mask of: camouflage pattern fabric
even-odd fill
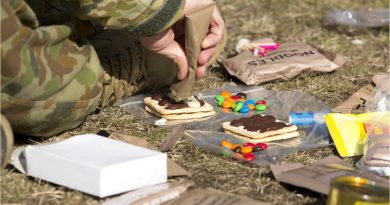
[[[93,47],[87,44],[80,46],[68,39],[72,32],[68,26],[60,25],[39,26],[36,15],[24,0],[1,0],[1,112],[10,122],[15,132],[33,136],[51,136],[78,126],[89,114],[95,110],[98,104],[102,90],[103,76],[104,72],[101,67],[99,60]],[[117,29],[124,29],[136,35],[151,35],[170,26],[179,18],[185,1],[169,0],[158,0],[152,1],[144,0],[105,0],[95,1],[91,0],[75,1],[66,1],[78,9],[76,13],[78,17],[87,20],[95,20],[107,27]],[[167,11],[171,15],[165,15]]]

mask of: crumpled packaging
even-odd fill
[[[386,97],[386,95],[390,95],[390,73],[380,73],[372,77],[371,83],[361,88],[347,99],[333,109],[334,112],[347,113],[359,114],[360,113],[368,112],[373,109],[372,106],[378,103],[378,98],[382,97]],[[367,106],[369,106],[368,108],[367,110]],[[378,96],[375,95],[380,95]],[[374,110],[375,112],[375,107]]]
[[[192,91],[195,83],[196,78],[197,60],[199,55],[201,51],[201,44],[203,39],[207,35],[211,19],[212,13],[215,7],[215,2],[209,5],[196,10],[185,16],[185,49],[187,57],[188,63],[188,73],[187,77],[183,80],[177,81],[170,86],[170,98],[176,101],[180,101],[188,98],[192,95]]]
[[[251,51],[248,50],[244,51],[233,57],[226,59],[223,63],[229,74],[236,77],[247,85],[256,85],[275,80],[282,80],[286,81],[296,76],[304,71],[327,72],[333,71],[343,65],[345,61],[344,58],[331,52],[300,42],[294,43],[282,43],[278,50],[268,52],[265,56],[254,56]],[[260,40],[255,42],[262,42]]]

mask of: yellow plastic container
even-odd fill
[[[374,121],[379,122],[386,124],[390,124],[390,112],[370,112],[372,113],[355,114],[351,114],[331,113],[324,116],[325,121],[332,138],[335,144],[337,150],[341,157],[345,157],[358,156],[363,154],[364,145],[367,137],[367,135],[364,127],[364,123],[370,122]]]

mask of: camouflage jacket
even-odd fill
[[[27,2],[22,0],[1,0],[1,113],[7,117],[16,132],[38,136],[49,136],[74,127],[80,124],[97,106],[101,93],[103,77],[103,71],[96,53],[90,44],[79,45],[69,39],[73,29],[61,23],[55,24],[39,24],[38,17],[43,13],[50,14],[40,7],[43,1],[51,7],[61,10],[65,8],[64,13],[68,13],[73,18],[97,22],[104,27],[115,29],[124,29],[136,35],[151,35],[169,27],[180,17],[184,6],[184,1],[174,0],[57,0],[60,4],[55,0],[31,0]],[[53,15],[58,17],[58,12]]]

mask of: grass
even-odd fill
[[[332,8],[343,8],[352,9],[364,7],[389,7],[389,1],[383,0],[329,0],[325,1],[305,0],[296,1],[288,0],[248,0],[242,1],[222,0],[217,2],[228,26],[229,37],[226,51],[232,50],[239,38],[256,39],[266,37],[271,37],[279,42],[298,41],[308,42],[327,49],[344,56],[348,61],[343,67],[331,73],[320,74],[304,73],[287,82],[273,82],[262,85],[268,89],[291,90],[301,90],[309,93],[328,105],[334,107],[368,82],[375,73],[389,69],[389,28],[369,29],[337,26],[333,27],[325,26],[323,22],[323,14],[325,10]],[[181,139],[169,154],[176,162],[194,174],[191,178],[195,183],[195,187],[210,187],[260,200],[267,201],[273,204],[325,204],[326,197],[316,193],[277,182],[267,166],[254,166],[232,160],[201,150],[192,144],[186,139]],[[100,200],[84,194],[29,177],[26,177],[9,166],[1,172],[1,204],[99,204]],[[92,115],[78,128],[48,139],[27,138],[17,144],[37,143],[60,140],[77,134],[95,132],[101,130],[114,131],[144,138],[158,147],[168,131],[139,121],[133,116],[118,108],[110,107]],[[284,158],[283,163],[294,162],[309,164],[331,155],[338,155],[334,147],[323,148],[298,152]],[[212,68],[206,77],[197,82],[196,90],[219,87],[230,82],[238,82],[234,77],[230,77],[222,68],[217,66]],[[360,39],[366,43],[359,46],[351,44],[352,39]],[[356,159],[344,159],[351,165]]]

